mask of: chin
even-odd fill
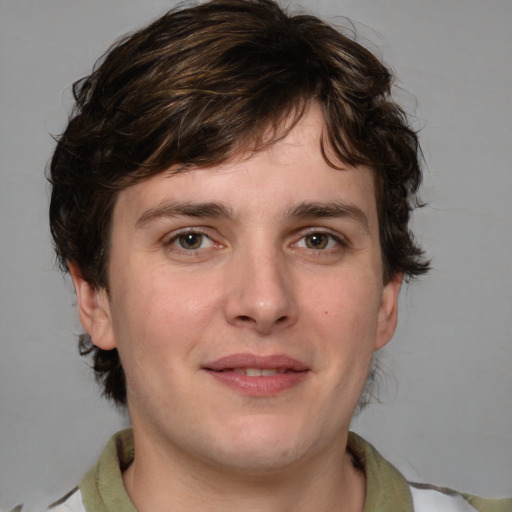
[[[219,466],[235,472],[241,475],[250,475],[255,476],[284,471],[289,468],[300,462],[304,455],[301,450],[296,447],[283,446],[279,447],[246,447],[241,449],[231,450],[218,454],[215,463]]]
[[[288,423],[267,417],[260,420],[252,419],[233,429],[229,429],[228,436],[224,436],[215,443],[217,447],[217,457],[223,459],[226,465],[240,473],[265,473],[284,469],[306,458],[314,451],[315,441],[312,433],[299,431]]]

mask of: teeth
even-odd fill
[[[250,377],[255,377],[263,375],[263,373],[260,369],[254,368],[248,368],[246,369],[245,370],[245,374]]]
[[[250,377],[271,376],[276,375],[281,372],[277,369],[269,369],[249,368],[238,368],[233,370],[236,372]]]

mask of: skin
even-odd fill
[[[118,348],[128,381],[128,405],[134,431],[136,458],[124,475],[125,487],[138,510],[255,510],[275,511],[326,510],[361,511],[364,505],[365,476],[354,468],[345,449],[350,422],[366,380],[374,352],[389,342],[396,326],[400,275],[384,284],[373,177],[370,169],[349,167],[337,171],[326,164],[319,150],[324,121],[319,108],[314,104],[286,138],[263,151],[215,167],[177,174],[163,173],[120,192],[114,211],[108,276],[109,292],[97,290],[81,278],[79,270],[71,265],[83,325],[99,348]],[[221,382],[204,365],[234,354],[285,356],[298,361],[308,369],[300,380],[287,388],[261,396]]]

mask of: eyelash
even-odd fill
[[[169,250],[175,253],[190,256],[194,256],[198,255],[200,251],[214,246],[221,247],[222,245],[214,240],[205,230],[198,228],[184,228],[184,229],[174,232],[163,240],[164,246]],[[300,237],[290,246],[302,249],[319,256],[323,253],[332,253],[344,248],[350,247],[347,239],[339,234],[317,228],[311,228],[309,231],[300,233]],[[202,246],[205,239],[209,241],[208,247],[187,248],[177,245],[181,238],[190,235],[196,235],[203,238],[200,242]],[[307,247],[306,238],[316,236],[323,237],[327,237],[327,246],[319,248],[311,247]]]
[[[337,233],[334,233],[330,231],[326,231],[325,229],[317,229],[313,228],[302,234],[298,241],[291,245],[298,247],[300,242],[305,241],[308,237],[312,237],[316,235],[328,238],[327,244],[335,243],[335,247],[313,248],[315,247],[303,247],[304,249],[319,253],[322,252],[334,252],[342,248],[347,248],[349,244],[346,238]]]
[[[180,238],[185,237],[188,235],[196,235],[201,237],[210,241],[210,246],[216,245],[220,245],[215,242],[204,230],[191,228],[185,228],[177,232],[172,233],[169,237],[165,238],[163,242],[166,247],[170,250],[177,253],[186,255],[191,256],[197,255],[200,249],[206,249],[203,247],[199,247],[196,249],[188,249],[174,244],[179,243]]]

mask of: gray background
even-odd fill
[[[512,57],[512,3],[508,0],[324,0],[302,0],[303,7],[331,20],[340,15],[354,19],[362,42],[376,49],[398,74],[399,98],[415,116],[415,125],[422,128],[422,140],[428,166],[423,197],[431,204],[416,215],[415,223],[422,242],[434,258],[432,275],[402,291],[400,324],[394,340],[380,357],[387,376],[382,383],[381,403],[372,405],[354,424],[354,429],[367,437],[409,477],[490,496],[512,494],[512,276],[512,217],[510,210],[512,183]],[[0,0],[0,391],[0,505],[8,508],[19,502],[45,504],[71,489],[94,461],[111,433],[128,422],[101,399],[85,363],[77,355],[75,335],[80,331],[71,285],[55,269],[47,224],[48,188],[42,173],[54,145],[49,135],[62,131],[70,104],[70,83],[88,72],[94,61],[116,37],[156,17],[175,3],[162,0]]]

